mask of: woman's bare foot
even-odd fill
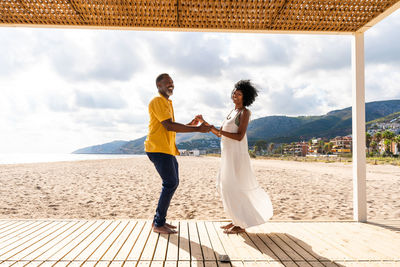
[[[222,229],[229,229],[233,227],[235,225],[232,223],[230,223],[226,225],[219,227]]]
[[[231,228],[224,231],[225,234],[236,234],[245,232],[245,229],[242,228],[238,226],[235,226]]]
[[[165,225],[160,227],[153,226],[153,232],[163,234],[175,234],[178,232],[176,231],[172,229],[171,229]]]

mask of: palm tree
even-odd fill
[[[372,148],[372,152],[376,152],[377,146],[378,146],[377,142],[373,141],[371,141],[370,146]]]
[[[274,143],[271,142],[268,146],[267,151],[269,151],[269,153],[274,154],[272,153],[274,148]]]
[[[397,148],[398,153],[400,154],[399,152],[400,150],[400,135],[396,135],[398,136],[394,137],[394,142],[396,142]]]
[[[318,143],[318,145],[317,152],[322,154],[324,152],[324,148],[325,142],[322,140],[321,139]]]
[[[387,130],[382,133],[382,138],[385,139],[389,140],[393,140],[394,136],[395,136],[393,132]]]
[[[370,133],[367,132],[366,135],[366,146],[368,150],[369,151],[371,140],[372,142],[372,137]]]
[[[382,133],[382,137],[384,140],[385,149],[385,153],[390,154],[392,140],[393,140],[395,136],[393,132],[387,130]]]
[[[324,145],[324,152],[327,154],[331,154],[332,150],[331,152],[333,145],[333,143],[331,142],[327,143]]]
[[[381,132],[377,132],[373,135],[373,139],[377,144],[377,149],[379,150],[381,139],[382,141],[382,134]]]
[[[382,139],[382,133],[380,132],[375,132],[375,134],[373,136],[374,141],[379,144],[379,143]]]

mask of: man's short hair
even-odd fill
[[[163,74],[158,75],[156,79],[156,86],[163,78],[168,77],[169,77],[169,74],[165,73],[161,73]]]

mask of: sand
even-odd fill
[[[47,163],[0,165],[0,219],[42,219],[46,218],[69,219],[152,219],[161,187],[161,180],[150,161],[144,156],[144,158],[116,159]],[[254,159],[252,163],[259,183],[269,193],[275,210],[272,220],[352,220],[352,165],[343,163],[298,162],[294,161],[267,160]],[[218,172],[220,159],[213,157],[178,157],[180,168],[180,183],[169,208],[168,219],[201,219],[210,220],[227,219],[215,187],[215,178]],[[367,165],[367,195],[369,219],[400,219],[400,167],[388,165]]]

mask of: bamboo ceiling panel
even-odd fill
[[[199,0],[164,0],[160,1],[150,0],[139,0],[135,1],[121,0],[0,0],[0,24],[51,26],[72,26],[163,29],[204,30],[296,31],[355,32],[399,1],[400,0],[373,0],[293,1],[271,0],[239,0],[221,1],[211,0],[207,1]]]

